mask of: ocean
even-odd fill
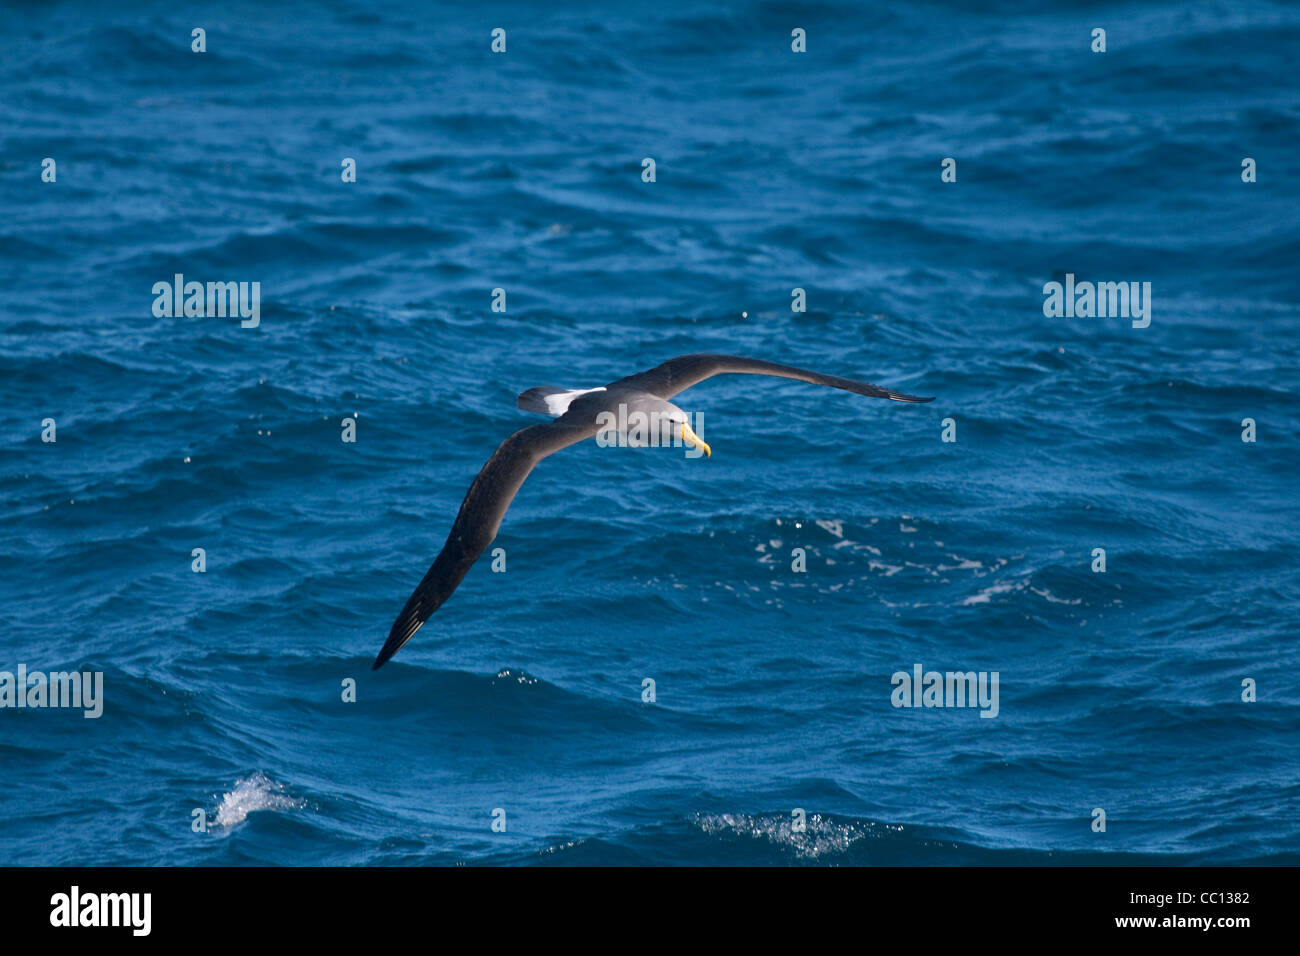
[[[101,709],[0,706],[0,865],[453,865],[1300,864],[1300,504],[1300,98],[1295,73],[1300,6],[1263,2],[1060,4],[1030,14],[1014,3],[366,4],[9,3],[0,32],[0,672],[102,674]],[[771,377],[717,376],[678,396],[714,457],[583,443],[544,460],[522,488],[493,545],[446,604],[388,665],[370,669],[395,617],[442,545],[468,485],[502,439],[539,419],[514,407],[526,387],[593,387],[693,351],[747,355],[936,397],[926,406],[888,402]],[[928,706],[901,689],[915,671],[996,676],[996,706]],[[182,281],[246,283],[248,314],[186,315],[155,287]],[[1050,283],[1124,283],[1132,313],[1050,305]]]

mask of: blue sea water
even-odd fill
[[[1300,572],[1297,561],[1300,389],[1300,6],[1259,2],[1067,4],[1028,14],[1012,3],[797,4],[17,4],[0,22],[0,669],[103,671],[104,711],[0,709],[0,864],[899,864],[1300,863]],[[467,486],[501,439],[535,419],[515,409],[515,394],[535,384],[592,387],[693,350],[753,355],[938,397],[930,406],[892,404],[773,378],[719,377],[680,395],[714,454],[575,446],[541,463],[500,528],[506,574],[483,559],[424,629],[381,671],[369,670],[395,616],[441,546]],[[151,286],[178,273],[202,281],[260,281],[261,322],[154,316]],[[1152,283],[1151,320],[1044,317],[1043,284],[1065,276]],[[999,711],[893,707],[891,675],[913,669],[999,672]],[[957,182],[940,181],[942,158],[957,160]],[[206,29],[206,53],[190,52],[192,28]]]

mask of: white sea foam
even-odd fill
[[[806,816],[805,827],[802,831],[795,831],[793,816],[780,814],[744,814],[696,815],[695,823],[706,835],[731,834],[764,841],[793,851],[799,858],[814,859],[829,854],[841,854],[854,843],[871,835],[874,824],[853,822],[839,823],[816,813]]]
[[[1005,581],[999,581],[977,594],[966,597],[961,603],[964,606],[990,603],[991,599],[994,595],[1008,592],[1017,589],[1023,589],[1023,583],[1017,588],[1013,582]]]
[[[962,606],[990,603],[991,598],[996,595],[1013,591],[1020,592],[1027,590],[1053,604],[1078,605],[1082,603],[1082,599],[1058,598],[1047,589],[1033,586],[1028,578],[1023,578],[1018,581],[999,581],[975,595],[968,596],[961,602]]]
[[[305,805],[305,801],[296,800],[284,793],[284,786],[259,771],[246,778],[238,780],[233,790],[225,793],[215,813],[213,826],[224,828],[233,827],[244,821],[250,813],[263,810],[297,809]]]
[[[979,570],[983,568],[983,563],[977,560],[962,558],[954,554],[955,555],[948,555],[959,563],[951,565],[941,564],[936,566],[935,571],[944,572],[955,570]]]
[[[539,679],[521,670],[516,671],[509,668],[505,668],[498,672],[494,678],[493,683],[497,681],[513,682],[525,686],[532,686],[539,683]]]

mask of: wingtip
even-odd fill
[[[372,666],[372,671],[377,670],[390,660],[423,626],[424,621],[416,621],[412,626],[412,619],[405,611],[394,624],[387,639],[381,648]]]
[[[374,661],[371,668],[373,672],[379,669],[390,660],[405,642],[396,646],[392,646],[393,642],[390,638],[381,649]]]
[[[378,653],[372,665],[371,671],[376,671],[379,669],[393,657],[397,650],[401,648],[401,643],[395,642],[391,634]]]

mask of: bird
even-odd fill
[[[471,567],[496,536],[504,516],[529,473],[543,458],[579,442],[596,436],[598,443],[639,447],[672,444],[688,448],[688,457],[711,457],[711,447],[690,427],[688,414],[668,400],[704,380],[720,374],[751,374],[785,378],[844,390],[865,396],[910,403],[929,403],[933,397],[918,397],[885,387],[761,360],[721,354],[692,354],[675,357],[651,369],[591,389],[566,389],[547,385],[531,388],[517,396],[518,409],[552,416],[552,421],[523,428],[504,440],[482,468],[468,490],[443,547],[398,616],[371,668],[376,671],[394,656],[453,593]]]

